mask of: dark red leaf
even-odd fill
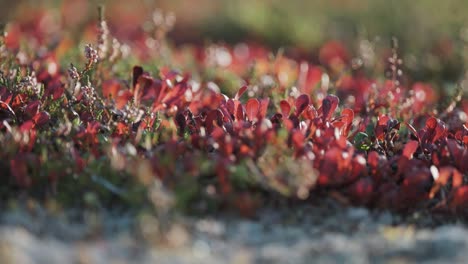
[[[416,206],[421,202],[425,200],[429,197],[429,192],[433,182],[431,173],[427,167],[421,168],[413,168],[409,171],[407,170],[403,181],[400,188],[400,193],[398,198],[398,202],[397,209],[406,209],[411,207]]]
[[[56,100],[60,98],[64,93],[65,92],[65,88],[63,84],[58,80],[56,80],[48,83],[45,88],[44,95],[46,98],[50,96],[52,96],[52,100]]]
[[[50,118],[50,116],[48,112],[44,111],[36,114],[33,118],[33,122],[34,122],[36,126],[42,126],[49,122]]]
[[[282,116],[286,118],[289,116],[291,110],[291,106],[290,105],[286,100],[282,100],[281,102],[280,100],[280,107]]]
[[[133,74],[132,87],[135,89],[137,82],[139,78],[143,73],[144,72],[142,67],[138,66],[134,66],[133,70]]]
[[[31,101],[26,107],[25,112],[27,116],[32,117],[38,113],[39,107],[40,105],[40,101],[36,100],[35,101]]]
[[[2,101],[8,105],[13,97],[13,95],[6,87],[2,86],[0,88],[0,101]],[[2,107],[1,104],[0,107]]]
[[[243,107],[242,104],[239,104],[236,111],[236,120],[239,121],[244,120],[245,118],[245,112]]]
[[[435,130],[435,134],[432,140],[432,143],[436,142],[438,140],[446,135],[446,127],[445,123],[439,120],[438,124]]]
[[[182,136],[184,134],[186,126],[186,119],[184,115],[180,112],[178,112],[175,117],[175,122],[176,124],[179,128],[179,136]]]
[[[463,147],[457,143],[457,141],[453,139],[447,139],[447,146],[456,166],[460,171],[468,171],[468,161],[467,163],[468,157],[468,149],[467,147]]]
[[[184,95],[188,88],[189,88],[186,82],[180,82],[182,83],[177,83],[173,88],[166,93],[166,95],[158,94],[158,98],[162,97],[161,101],[167,105],[168,106],[175,105],[179,104],[184,101]],[[153,86],[157,92],[158,90],[153,84]],[[219,101],[217,102],[221,102],[221,98],[217,100]],[[159,91],[163,93],[163,90]]]
[[[246,85],[242,86],[236,94],[234,98],[235,100],[239,100],[240,97],[244,94],[248,87],[249,86]]]
[[[339,98],[334,95],[328,95],[323,99],[321,108],[322,110],[323,118],[324,122],[330,119],[337,107],[339,103]]]
[[[60,84],[55,87],[54,88],[52,92],[52,99],[54,100],[58,100],[65,92],[65,87],[61,84]]]
[[[207,133],[210,134],[213,130],[215,126],[215,125],[220,126],[222,126],[222,122],[223,116],[222,112],[218,109],[214,110],[212,110],[208,113],[206,118],[205,121],[205,125],[207,129]]]
[[[226,103],[226,107],[229,113],[229,114],[234,115],[235,113],[235,104],[233,100],[231,99],[229,99]]]
[[[301,94],[296,100],[295,104],[296,108],[296,110],[295,115],[299,117],[299,116],[309,104],[310,100],[308,95],[304,94]]]
[[[349,187],[348,186],[348,191],[351,197],[354,202],[360,205],[366,205],[372,202],[372,199],[374,195],[374,186],[372,178],[366,177],[360,179],[354,183]]]
[[[400,193],[399,187],[394,183],[392,182],[388,182],[383,184],[379,187],[378,192],[380,195],[378,202],[378,205],[383,208],[395,208],[397,204],[398,197]]]

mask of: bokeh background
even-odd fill
[[[137,37],[140,31],[144,31],[155,8],[174,13],[177,19],[175,27],[168,35],[173,44],[191,43],[202,44],[214,42],[235,43],[243,41],[255,41],[274,49],[292,47],[304,54],[315,54],[323,43],[330,40],[337,40],[344,44],[352,52],[358,50],[364,39],[380,47],[389,47],[393,36],[399,39],[399,50],[406,55],[406,64],[415,79],[428,79],[436,75],[441,80],[456,81],[463,75],[468,55],[468,0],[416,0],[412,1],[364,0],[330,0],[326,1],[278,0],[164,0],[154,1],[144,0],[124,1],[48,0],[44,1],[26,0],[11,1],[7,0],[0,0],[0,17],[2,21],[22,21],[22,23],[38,24],[42,31],[53,31],[58,25],[62,28],[59,39],[65,34],[69,37],[79,36],[91,25],[95,24],[97,17],[96,7],[100,4],[106,5],[106,15],[113,35],[125,42]],[[40,21],[35,18],[42,10],[47,10],[48,15],[42,17]]]
[[[106,4],[108,11],[108,19],[116,23],[116,27],[130,28],[137,27],[142,23],[131,24],[131,22],[143,22],[156,7],[174,12],[178,20],[175,33],[180,40],[220,39],[228,41],[243,41],[246,37],[257,38],[275,46],[294,44],[304,46],[316,45],[325,39],[331,38],[349,41],[359,37],[396,36],[406,45],[411,47],[424,46],[426,42],[442,38],[458,38],[467,23],[468,0],[446,0],[442,1],[432,0],[398,1],[378,0],[330,0],[326,1],[276,0],[168,0],[151,1],[147,0],[124,1],[120,0],[104,1],[69,0],[62,1],[56,0],[37,1],[33,0],[1,0],[0,16],[2,20],[26,19],[29,12],[40,9],[56,9],[61,17],[61,22],[71,26],[70,31],[96,16],[95,7],[99,4]]]

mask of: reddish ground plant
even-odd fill
[[[166,65],[150,72],[147,67],[128,65],[123,57],[115,61],[125,70],[117,71],[109,57],[100,57],[92,45],[86,46],[84,66],[80,72],[73,64],[67,69],[58,60],[61,44],[54,48],[40,42],[47,51],[32,50],[27,55],[17,47],[20,35],[15,33],[2,40],[0,87],[0,167],[5,168],[3,180],[10,189],[55,196],[73,187],[73,182],[80,182],[75,188],[93,189],[92,185],[100,185],[113,195],[131,199],[124,191],[133,180],[148,186],[148,175],[176,192],[190,183],[196,185],[184,190],[217,200],[222,204],[238,208],[244,215],[251,215],[269,193],[280,193],[287,199],[308,199],[310,193],[340,195],[341,201],[353,204],[405,212],[418,209],[441,210],[458,215],[468,216],[465,208],[468,204],[468,139],[467,100],[461,92],[450,100],[449,107],[442,111],[433,105],[439,94],[429,83],[407,81],[402,83],[396,78],[383,80],[353,69],[351,54],[344,45],[335,41],[324,44],[318,55],[321,66],[302,59],[298,61],[283,55],[270,56],[267,49],[253,44],[243,44],[241,56],[238,46],[194,47],[192,56],[197,68],[181,71]],[[236,85],[226,86],[224,77],[230,74],[235,76]],[[168,51],[175,58],[181,58],[183,50],[175,48]],[[109,31],[104,37],[101,32],[98,38],[101,50]],[[109,52],[124,52],[117,44]],[[28,28],[23,37],[28,38],[29,29],[40,35],[34,28]],[[161,51],[152,57],[156,61],[161,60]],[[143,162],[149,162],[144,171],[138,167]]]

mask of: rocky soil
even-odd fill
[[[443,221],[421,214],[414,214],[406,218],[387,212],[373,212],[363,208],[343,208],[330,200],[319,205],[305,205],[287,209],[263,209],[253,220],[227,214],[219,216],[195,217],[173,217],[170,221],[149,215],[115,214],[92,214],[76,217],[71,213],[65,215],[52,215],[42,210],[16,210],[1,214],[0,241],[0,263],[39,263],[192,263],[466,263],[468,256],[468,227],[459,221]]]

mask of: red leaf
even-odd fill
[[[334,95],[327,95],[326,98],[323,99],[321,109],[322,109],[323,119],[324,122],[330,119],[337,107],[339,103],[339,98]]]
[[[133,74],[132,87],[135,89],[137,82],[139,78],[143,73],[144,72],[142,67],[139,66],[135,66],[133,69]]]
[[[242,86],[236,94],[234,98],[235,100],[239,100],[240,97],[244,94],[248,87],[245,85],[243,86]]]
[[[269,102],[270,101],[269,98],[265,98],[260,100],[260,106],[258,116],[259,119],[263,119],[266,116],[268,108]]]
[[[116,128],[116,130],[114,134],[120,136],[127,134],[129,130],[128,124],[126,124],[123,122],[118,122]]]
[[[242,104],[239,104],[236,111],[236,117],[237,121],[241,121],[245,119],[245,112],[243,107]]]
[[[33,122],[34,122],[36,126],[41,126],[49,122],[50,118],[50,116],[48,112],[44,111],[36,114],[33,118]]]
[[[292,120],[288,119],[283,119],[283,124],[287,131],[289,131],[293,129],[294,128],[294,124]]]
[[[457,188],[463,185],[464,179],[464,177],[462,173],[456,169],[453,169],[452,183],[452,187],[455,188]]]
[[[414,168],[410,171],[407,170],[403,181],[400,188],[400,193],[398,198],[399,202],[396,206],[401,209],[406,209],[416,205],[429,197],[429,191],[432,185],[432,176],[428,168],[424,167],[425,168]]]
[[[212,138],[216,140],[220,140],[224,135],[226,135],[225,131],[220,127],[214,127],[213,131],[210,134]],[[225,145],[226,144],[222,143],[221,147],[224,147]]]
[[[25,122],[20,126],[20,131],[22,132],[26,132],[31,130],[34,126],[34,122],[30,120]]]
[[[26,106],[25,113],[28,115],[26,116],[32,117],[37,114],[39,109],[40,103],[38,100],[36,100],[31,102]]]
[[[351,109],[347,108],[342,111],[343,121],[344,121],[346,125],[344,130],[343,131],[343,135],[346,136],[347,136],[349,131],[350,131],[351,127],[354,117],[354,111]]]
[[[104,97],[109,97],[114,99],[117,98],[118,93],[121,89],[121,85],[119,81],[115,80],[108,80],[102,83],[102,92]]]
[[[246,110],[247,116],[250,121],[256,121],[259,110],[260,104],[258,100],[254,98],[252,98],[248,100],[246,104]]]
[[[468,162],[466,162],[468,159],[468,148],[460,146],[455,139],[447,139],[447,146],[451,156],[452,156],[455,164],[457,168],[461,171],[468,171]]]
[[[52,96],[52,99],[55,100],[59,99],[64,93],[65,91],[64,85],[58,80],[54,80],[54,81],[49,82],[46,87],[44,93],[44,97],[47,97]]]
[[[452,196],[452,199],[450,203],[450,208],[453,212],[462,216],[467,217],[468,215],[468,207],[467,209],[468,201],[468,186],[463,186],[457,189],[456,189]]]
[[[22,107],[23,106],[25,101],[27,101],[28,95],[21,93],[22,94],[17,94],[12,100],[10,105],[12,109],[16,110],[18,107]]]
[[[386,172],[381,171],[385,164],[386,160],[385,156],[381,156],[375,151],[370,151],[367,158],[367,162],[370,168],[370,174],[371,176],[377,184],[381,183],[383,175]]]
[[[133,97],[132,93],[128,90],[121,90],[117,93],[117,97],[115,99],[115,105],[117,109],[122,109],[128,102]]]
[[[294,131],[291,136],[291,139],[294,147],[296,148],[300,148],[304,145],[305,139],[304,135],[298,130],[294,130]]]
[[[313,105],[309,105],[305,110],[303,113],[303,116],[308,119],[311,120],[315,119],[316,118],[318,114],[317,115],[317,111]]]
[[[222,112],[218,109],[217,109],[209,112],[205,120],[205,125],[207,129],[207,133],[210,134],[213,130],[215,126],[215,125],[220,126],[222,126],[222,122],[223,116]]]
[[[437,126],[436,126],[434,135],[432,139],[432,143],[433,143],[438,140],[444,136],[445,136],[446,131],[446,127],[445,123],[440,120],[438,120]]]
[[[352,150],[348,152],[344,152],[341,148],[336,147],[332,147],[325,152],[322,163],[320,165],[320,174],[317,183],[322,186],[334,186],[341,185],[352,182],[355,178],[356,174],[352,173],[353,165],[352,166],[353,159],[353,155]],[[358,172],[361,168],[357,168],[356,168]]]
[[[0,88],[0,100],[4,102],[5,104],[9,104],[13,96],[12,94],[6,87],[2,86]],[[1,104],[0,106],[1,108]]]
[[[52,99],[55,100],[59,99],[65,92],[65,87],[61,84],[57,85],[59,86],[54,87],[53,91],[52,92]]]
[[[378,119],[377,124],[375,130],[375,135],[377,139],[384,140],[385,136],[385,133],[387,129],[387,125],[390,120],[391,120],[388,116],[384,115],[382,115],[378,117]]]
[[[423,129],[420,133],[421,138],[424,143],[434,143],[446,134],[446,127],[445,123],[438,119],[433,117],[430,117],[426,122],[425,129]]]
[[[402,156],[399,159],[397,163],[398,167],[398,173],[394,176],[398,176],[402,174],[407,169],[409,162],[412,158],[414,153],[415,153],[419,146],[419,142],[411,140],[405,146],[403,150]]]
[[[310,100],[308,95],[304,94],[302,94],[297,98],[295,103],[296,109],[296,116],[300,117],[299,116],[309,104]]]
[[[232,99],[228,99],[230,100],[227,100],[226,105],[227,111],[228,109],[229,114],[234,115],[235,113],[235,104],[233,100]]]
[[[281,102],[280,100],[280,104],[281,112],[284,118],[287,118],[288,117],[291,110],[291,106],[290,105],[286,100],[282,100]]]
[[[377,124],[380,126],[387,126],[387,124],[390,119],[388,116],[384,115],[380,115],[378,118]]]
[[[157,94],[156,100],[159,101],[158,97],[159,98],[163,98],[160,100],[168,106],[169,106],[180,103],[184,100],[184,96],[183,96],[188,88],[188,86],[186,82],[180,82],[182,83],[178,83],[170,90],[164,95],[163,96],[162,92],[166,91],[161,89],[168,87],[167,86],[161,87],[155,87],[155,85],[153,85],[156,91],[160,91]],[[156,81],[155,84],[157,83]]]
[[[372,169],[376,169],[378,167],[379,163],[379,154],[375,151],[371,151],[368,153],[368,157],[367,162]]]
[[[419,146],[419,143],[417,141],[411,140],[405,145],[403,152],[403,157],[406,157],[408,160],[411,159],[413,154],[415,153]]]
[[[154,79],[147,75],[142,75],[138,78],[134,91],[134,95],[135,101],[138,105],[139,104],[143,98],[148,99],[148,97],[152,97],[154,99],[160,98],[158,96],[159,92],[158,94],[155,90],[156,89],[152,89],[153,87]]]
[[[92,121],[88,123],[86,129],[86,133],[87,133],[91,135],[96,135],[99,131],[101,127],[101,123],[100,123],[96,121]]]
[[[430,117],[426,122],[426,128],[433,130],[434,129],[437,127],[437,119],[433,117]]]
[[[360,179],[354,183],[349,187],[348,186],[348,191],[352,199],[355,203],[365,205],[369,204],[372,200],[375,189],[372,179],[368,177],[365,177]]]

